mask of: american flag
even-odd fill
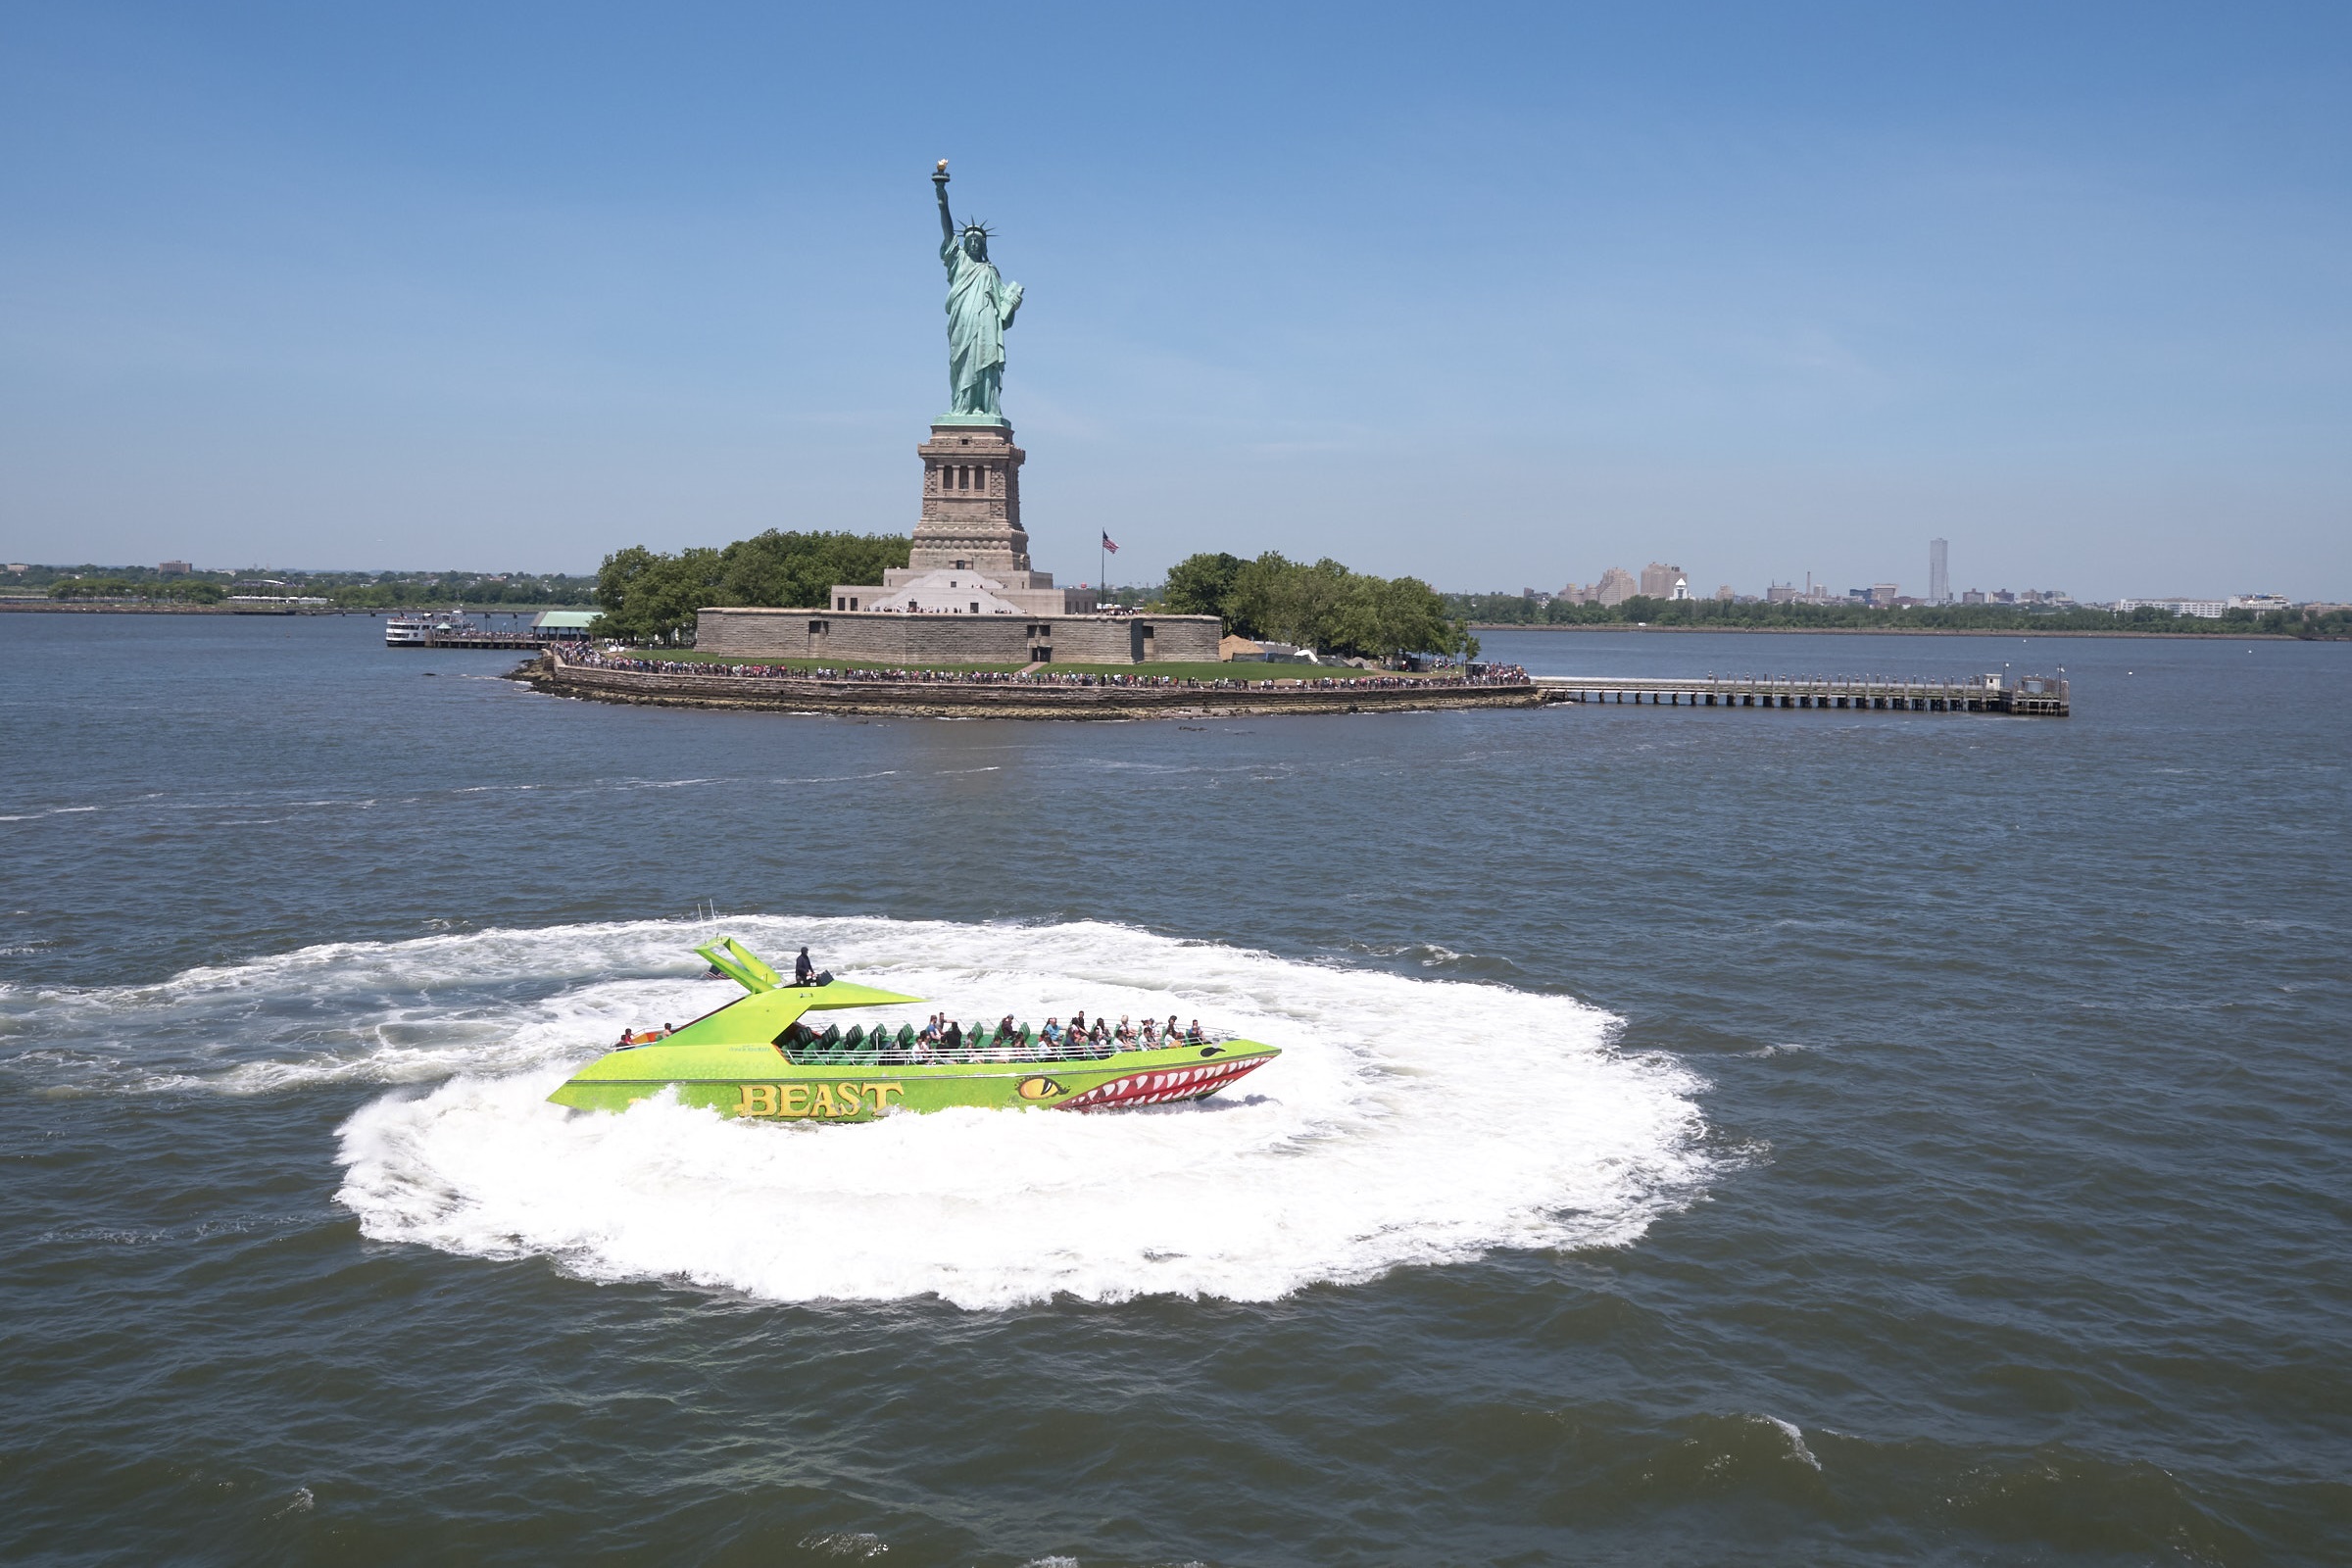
[[[1109,536],[1105,530],[1102,534],[1102,548],[1108,553],[1118,553],[1119,547]]]

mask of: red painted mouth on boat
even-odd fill
[[[1260,1066],[1268,1057],[1257,1057],[1187,1067],[1141,1072],[1106,1082],[1061,1103],[1057,1108],[1087,1110],[1153,1104],[1203,1098]]]

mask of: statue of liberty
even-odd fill
[[[951,353],[952,415],[959,421],[1002,423],[1001,387],[1004,360],[1004,335],[1021,304],[1022,286],[1004,281],[988,255],[989,229],[979,221],[967,220],[959,226],[951,216],[947,192],[947,163],[941,159],[933,175],[942,229],[941,259],[947,270],[949,289],[946,307]]]

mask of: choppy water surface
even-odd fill
[[[12,1556],[65,1560],[545,1560],[962,1563],[2336,1561],[2352,1538],[2352,1179],[2346,1171],[2348,649],[2275,644],[1529,634],[1489,639],[1537,670],[2069,671],[2075,719],[1633,710],[1100,725],[860,721],[608,708],[547,699],[495,679],[499,656],[384,652],[371,621],[0,616],[9,787],[0,797],[1,1520]],[[612,1118],[557,1110],[544,1094],[621,1028],[703,1010],[698,903],[743,939],[975,1013],[1175,1012],[1284,1046],[1282,1060],[1208,1103],[1108,1117],[955,1113],[849,1127],[740,1126],[659,1102]]]

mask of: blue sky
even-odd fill
[[[1086,581],[1098,527],[1124,544],[1113,578],[1144,579],[1194,549],[1281,550],[1460,588],[1547,588],[1658,559],[1683,564],[1698,591],[1817,576],[1925,591],[1927,539],[1949,537],[1955,587],[2058,586],[2082,596],[2259,590],[2352,597],[2352,8],[2118,6],[966,7],[120,5],[0,4],[0,551],[11,560],[586,570],[619,545],[719,543],[767,526],[905,531],[913,522],[918,442],[945,400],[945,345],[929,165],[952,158],[956,207],[997,226],[997,259],[1028,295],[1009,339],[1005,406],[1029,454],[1024,500],[1040,566]]]

